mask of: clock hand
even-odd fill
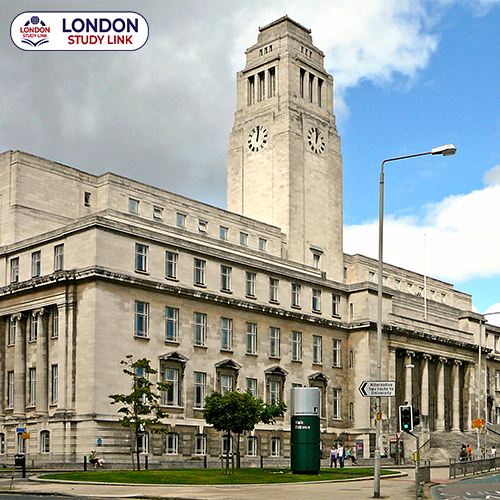
[[[259,138],[260,126],[257,126],[257,131],[256,140],[258,143]]]

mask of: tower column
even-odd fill
[[[455,359],[452,371],[453,395],[453,416],[452,431],[460,432],[460,383],[459,385],[460,380],[459,378],[461,361]]]
[[[421,408],[422,422],[427,428],[429,425],[429,361],[431,358],[431,356],[427,354],[423,354],[422,369],[421,392]]]
[[[14,416],[19,417],[25,417],[26,401],[26,338],[27,334],[26,323],[26,317],[21,314],[16,314],[10,318],[16,322],[16,334],[15,343],[14,366]]]
[[[33,312],[34,316],[38,315],[38,337],[37,342],[36,365],[37,380],[36,393],[36,401],[37,413],[43,414],[47,414],[48,410],[48,327],[48,312],[43,308]]]
[[[407,366],[412,364],[412,360],[415,355],[414,351],[407,351],[405,360],[405,402],[406,400],[410,406],[412,404],[413,380],[413,370],[406,368]]]

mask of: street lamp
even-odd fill
[[[383,224],[384,216],[383,212],[384,208],[384,165],[389,162],[412,158],[427,155],[435,155],[450,156],[456,154],[456,148],[451,144],[446,145],[434,148],[430,151],[421,153],[391,158],[384,160],[381,165],[380,182],[379,213],[379,237],[378,260],[378,303],[377,326],[377,380],[382,381],[381,362],[382,315],[382,298],[383,276]],[[381,397],[377,397],[376,439],[375,448],[374,492],[374,498],[380,498],[380,457],[381,417]]]
[[[481,418],[481,410],[482,388],[481,378],[482,362],[482,346],[483,328],[485,331],[485,320],[480,320],[479,337],[478,362],[477,389],[478,398],[477,401],[477,410],[478,418]],[[479,460],[481,458],[480,445],[480,429],[478,426],[477,431],[477,454]],[[487,406],[485,402],[484,409],[484,420],[485,422],[484,427],[486,429],[487,415]],[[486,313],[482,313],[482,317],[491,315],[500,314],[500,310],[496,312]],[[486,442],[486,431],[485,429],[485,440]],[[485,378],[485,386],[486,384],[486,376]],[[485,391],[487,390],[485,387]]]

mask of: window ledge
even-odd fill
[[[333,368],[341,369],[343,367],[340,365],[332,365],[332,369]]]
[[[175,277],[173,277],[165,276],[165,279],[169,281],[178,282],[179,282],[179,279]]]
[[[233,294],[233,291],[228,289],[222,289],[221,287],[220,292],[228,294]]]
[[[292,303],[291,308],[293,309],[300,310],[301,308],[301,306],[299,305],[293,305]]]
[[[168,345],[180,345],[180,342],[177,340],[173,340],[165,339],[165,344]]]
[[[291,359],[292,363],[299,363],[301,364],[303,362],[302,359],[292,359],[292,361]]]
[[[256,353],[252,353],[246,352],[245,354],[248,356],[252,356],[256,357],[259,355]]]
[[[193,283],[193,286],[201,288],[205,288],[206,290],[207,286],[206,284],[198,283]]]
[[[149,342],[150,338],[148,336],[134,335],[134,338],[137,339],[144,340],[148,340]]]
[[[149,275],[150,273],[148,271],[137,269],[135,269],[135,272],[139,274],[145,275]]]
[[[279,305],[279,301],[275,300],[269,300],[269,303],[277,305]]]
[[[233,349],[229,348],[222,348],[221,347],[220,352],[226,353],[230,353],[230,354],[234,353]]]
[[[196,348],[207,349],[207,346],[205,345],[198,344],[194,344],[192,345]]]
[[[258,298],[254,295],[250,295],[248,294],[244,296],[246,297],[246,298],[255,300]]]

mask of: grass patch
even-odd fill
[[[220,469],[157,470],[137,471],[107,470],[95,470],[84,472],[67,472],[47,474],[42,475],[41,478],[46,479],[97,482],[149,484],[171,484],[204,485],[289,483],[315,481],[339,480],[366,477],[373,477],[373,469],[365,468],[322,469],[318,475],[300,474],[292,474],[290,469],[267,469],[249,468],[236,470],[234,475],[223,475]],[[382,475],[391,474],[391,471],[381,470]]]

